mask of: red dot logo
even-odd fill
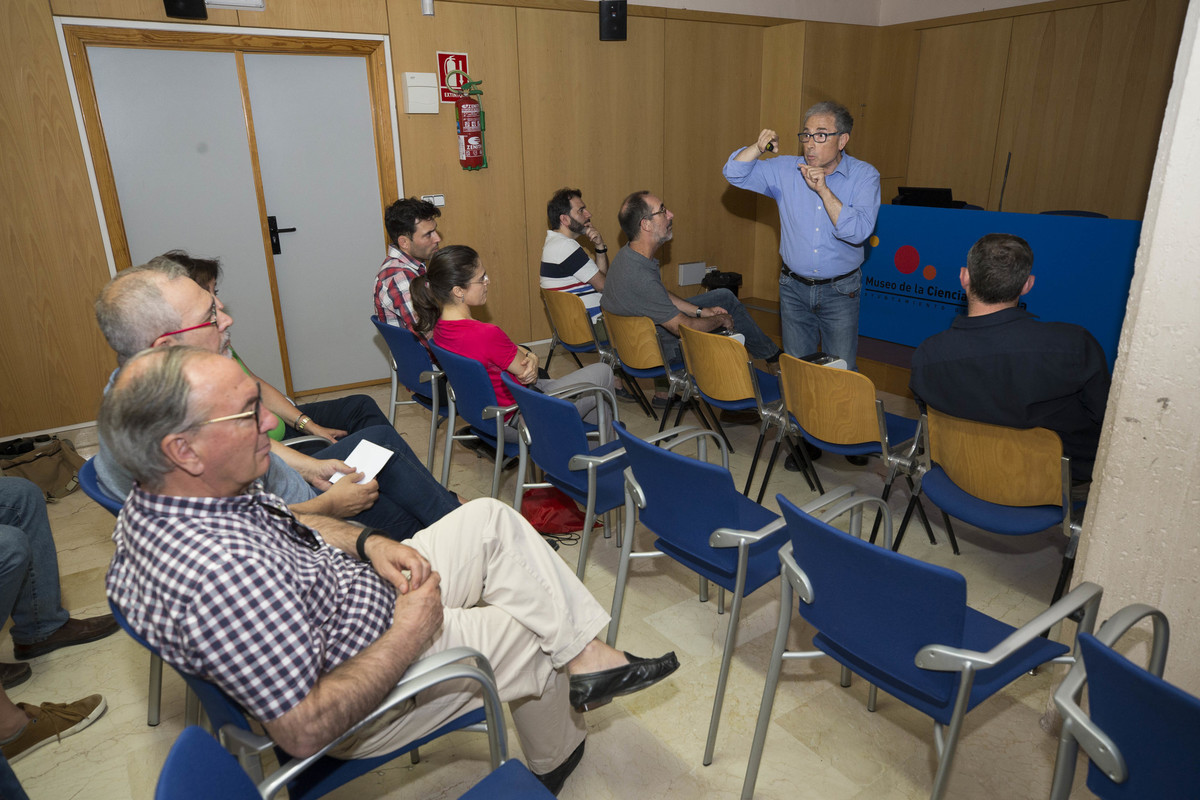
[[[904,245],[897,249],[894,258],[894,262],[897,270],[904,275],[909,275],[915,272],[919,268],[920,262],[919,254],[916,248],[910,245]]]

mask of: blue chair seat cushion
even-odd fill
[[[811,435],[801,428],[801,432],[805,439],[823,451],[829,452],[840,455],[876,455],[881,453],[881,443],[876,441],[844,445],[831,443]],[[890,444],[894,447],[897,444],[914,438],[919,421],[885,412],[885,424]]]
[[[669,531],[666,537],[659,535],[655,542],[655,547],[677,561],[729,591],[734,592],[738,557],[738,548],[684,547],[672,542]],[[748,595],[779,575],[778,549],[786,542],[786,530],[781,530],[750,546],[749,560],[744,594]],[[707,527],[710,531],[721,527],[751,531],[762,528],[779,518],[776,514],[738,494],[729,515],[716,518],[709,517]]]
[[[908,682],[898,681],[893,674],[884,672],[863,661],[823,633],[818,633],[812,641],[815,646],[874,685],[926,714],[942,725],[949,724],[953,710],[953,701],[959,680],[958,673],[943,672],[945,692],[937,696]],[[968,704],[969,711],[1030,669],[1068,652],[1067,645],[1038,637],[999,664],[976,674]],[[1014,627],[967,607],[962,642],[958,646],[970,650],[986,652],[1013,632]],[[897,655],[909,662],[916,657],[916,651]]]
[[[763,403],[768,405],[779,401],[781,397],[780,383],[777,377],[761,370],[756,369],[758,379],[759,389]],[[738,411],[755,409],[758,407],[756,399],[751,397],[733,401],[715,400],[703,392],[699,392],[705,401],[714,407],[729,410]]]
[[[1062,524],[1063,512],[1061,505],[1048,505],[1024,507],[1008,506],[991,503],[971,495],[957,486],[939,466],[935,465],[922,479],[922,490],[935,505],[951,516],[991,532],[1006,535],[1025,535],[1039,532]]]
[[[553,796],[537,779],[522,762],[511,758],[461,796],[460,800],[536,800],[540,798],[552,798]]]

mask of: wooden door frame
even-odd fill
[[[87,147],[91,157],[104,226],[109,239],[115,269],[119,271],[132,265],[120,204],[97,101],[87,46],[220,52],[231,52],[235,55],[248,137],[263,245],[287,395],[292,396],[293,388],[279,292],[266,218],[266,208],[243,56],[247,53],[307,55],[361,56],[366,62],[379,186],[381,227],[385,208],[399,198],[398,169],[392,118],[392,84],[388,75],[388,43],[386,37],[366,39],[343,37],[317,37],[303,33],[263,32],[213,28],[191,29],[116,26],[74,23],[63,20],[61,26],[64,47],[71,67]]]

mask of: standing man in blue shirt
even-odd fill
[[[807,110],[799,137],[802,157],[780,156],[763,162],[760,157],[770,149],[780,151],[777,132],[764,128],[755,143],[732,153],[722,172],[731,185],[763,194],[776,200],[781,220],[781,253],[783,264],[779,281],[783,350],[799,358],[821,349],[845,360],[849,369],[856,368],[859,303],[864,244],[874,229],[880,204],[880,175],[874,167],[845,153],[854,120],[846,108],[834,102],[820,102]]]

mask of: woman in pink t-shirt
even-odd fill
[[[475,250],[463,245],[451,245],[438,249],[426,264],[426,275],[413,280],[411,292],[417,313],[417,330],[424,335],[432,334],[432,342],[447,350],[480,362],[487,368],[499,405],[511,405],[514,399],[501,380],[502,371],[509,371],[521,384],[532,385],[547,394],[569,385],[592,384],[613,390],[613,373],[608,365],[601,363],[588,366],[557,379],[538,379],[538,356],[529,349],[516,344],[497,326],[472,319],[471,309],[486,304],[490,280]],[[584,397],[575,403],[585,421],[595,423],[597,416],[594,397]],[[516,430],[511,427],[505,438],[515,442]]]

